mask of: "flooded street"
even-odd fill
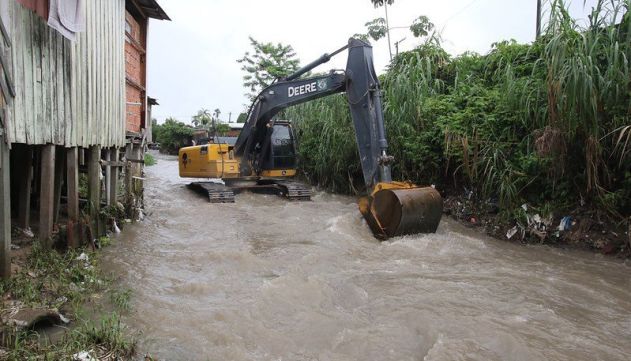
[[[124,320],[134,330],[142,331],[139,351],[166,360],[629,360],[631,349],[631,267],[621,261],[590,254],[543,247],[527,247],[485,238],[444,217],[437,234],[408,236],[381,243],[375,240],[357,210],[356,198],[317,193],[311,202],[288,202],[275,196],[238,194],[236,204],[211,204],[185,187],[189,180],[178,178],[176,158],[157,155],[158,164],[147,168],[145,199],[147,216],[143,223],[127,226],[104,256],[104,268],[120,278],[121,286],[133,289],[133,308]]]

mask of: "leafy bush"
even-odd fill
[[[144,161],[146,166],[152,166],[156,164],[157,162],[157,161],[153,155],[149,153],[145,153],[144,156]]]
[[[161,151],[170,154],[177,154],[179,148],[189,145],[190,140],[193,134],[193,129],[181,122],[180,122],[173,118],[167,118],[164,124],[158,124],[154,126],[156,136],[155,140],[159,143]]]
[[[510,212],[525,202],[533,204],[553,204],[560,208],[574,206],[582,202],[604,209],[615,215],[631,214],[631,201],[628,171],[631,167],[631,104],[631,77],[628,60],[631,56],[631,24],[628,11],[630,0],[599,0],[587,27],[581,27],[569,16],[561,1],[553,1],[547,33],[534,44],[519,44],[514,41],[497,42],[486,56],[468,53],[452,58],[435,42],[424,44],[395,58],[381,79],[384,102],[384,113],[391,154],[396,158],[392,176],[422,184],[435,184],[441,189],[471,189],[482,199],[496,199],[503,210]],[[325,98],[289,109],[285,115],[296,121],[299,137],[299,153],[303,170],[315,182],[328,189],[348,193],[360,191],[363,182],[347,104],[343,97]]]

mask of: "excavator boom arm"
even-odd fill
[[[248,166],[245,162],[256,162],[257,150],[262,149],[265,142],[269,137],[269,123],[276,114],[285,108],[336,93],[346,92],[352,116],[364,179],[367,187],[371,189],[379,182],[390,182],[389,158],[386,154],[387,144],[385,133],[379,84],[373,65],[372,46],[358,39],[350,39],[348,45],[338,50],[334,54],[348,48],[349,54],[345,72],[332,72],[328,75],[302,79],[297,78],[317,66],[328,61],[332,56],[327,54],[289,76],[265,88],[257,97],[251,108],[248,119],[235,144],[235,153],[244,159],[242,166]]]

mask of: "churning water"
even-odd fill
[[[185,187],[188,180],[178,178],[176,158],[158,156],[158,164],[147,168],[146,194],[147,216],[143,222],[126,227],[105,255],[105,266],[118,276],[123,287],[134,289],[133,309],[124,321],[134,330],[141,331],[140,353],[148,352],[162,360],[535,360],[629,360],[631,352],[631,269],[630,265],[597,255],[533,246],[521,246],[486,238],[444,218],[436,234],[401,237],[382,243],[375,240],[359,214],[354,198],[317,193],[311,202],[288,202],[274,196],[239,194],[235,204],[211,204]]]

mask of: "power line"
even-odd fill
[[[470,2],[462,8],[454,13],[443,22],[443,29],[447,24],[448,22],[459,15],[466,10],[479,1],[480,0],[473,0]]]

